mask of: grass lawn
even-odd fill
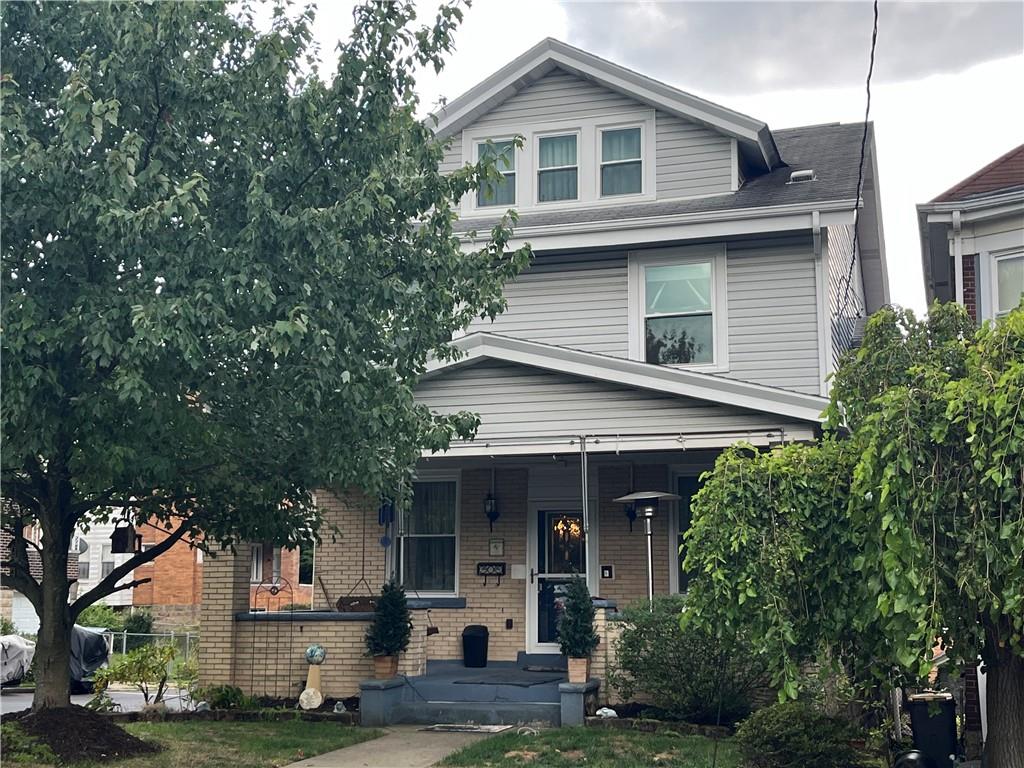
[[[380,731],[327,722],[312,722],[291,720],[276,722],[218,722],[132,723],[124,726],[127,731],[145,740],[160,743],[165,748],[159,753],[120,761],[102,763],[120,768],[221,768],[228,765],[234,768],[275,768],[308,757],[355,744],[382,735]],[[22,762],[4,754],[4,763],[39,768],[53,764],[45,762]],[[76,763],[74,768],[93,768],[100,763]]]
[[[667,730],[651,733],[618,729],[577,727],[546,730],[535,736],[506,733],[473,744],[449,756],[441,765],[448,766],[471,766],[475,768],[511,768],[515,766],[533,766],[547,768],[577,768],[581,763],[590,768],[650,768],[655,765],[670,768],[711,768],[714,743],[711,739],[699,736],[683,735]],[[716,768],[738,768],[740,761],[737,748],[728,740],[719,741]]]

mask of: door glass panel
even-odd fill
[[[554,574],[581,574],[585,571],[582,516],[577,514],[565,513],[548,513],[547,518],[546,554],[547,572]]]
[[[539,536],[537,592],[537,643],[556,643],[558,618],[561,612],[567,587],[572,578],[577,575],[584,578],[586,573],[586,549],[581,513],[541,511],[538,516],[538,530]]]
[[[541,576],[538,581],[538,625],[537,642],[542,643],[558,643],[557,624],[563,607],[566,589],[571,579],[563,577],[550,578]]]

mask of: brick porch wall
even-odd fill
[[[962,254],[963,266],[963,290],[964,304],[971,318],[976,322],[978,321],[977,292],[977,276],[976,274],[977,254]]]

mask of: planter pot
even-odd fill
[[[581,658],[571,657],[568,660],[568,681],[571,683],[585,683],[589,680],[590,662],[590,657]]]
[[[389,679],[397,676],[398,660],[398,656],[373,656],[374,670],[375,679]]]

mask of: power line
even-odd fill
[[[871,82],[873,74],[878,31],[879,5],[878,0],[873,1],[873,25],[870,50],[869,65],[865,86],[866,96],[866,103],[863,130],[861,140],[855,203],[853,244],[847,276],[843,302],[839,313],[841,317],[847,308],[854,269],[856,262],[859,237],[859,223],[864,176],[864,169],[871,103]]]

